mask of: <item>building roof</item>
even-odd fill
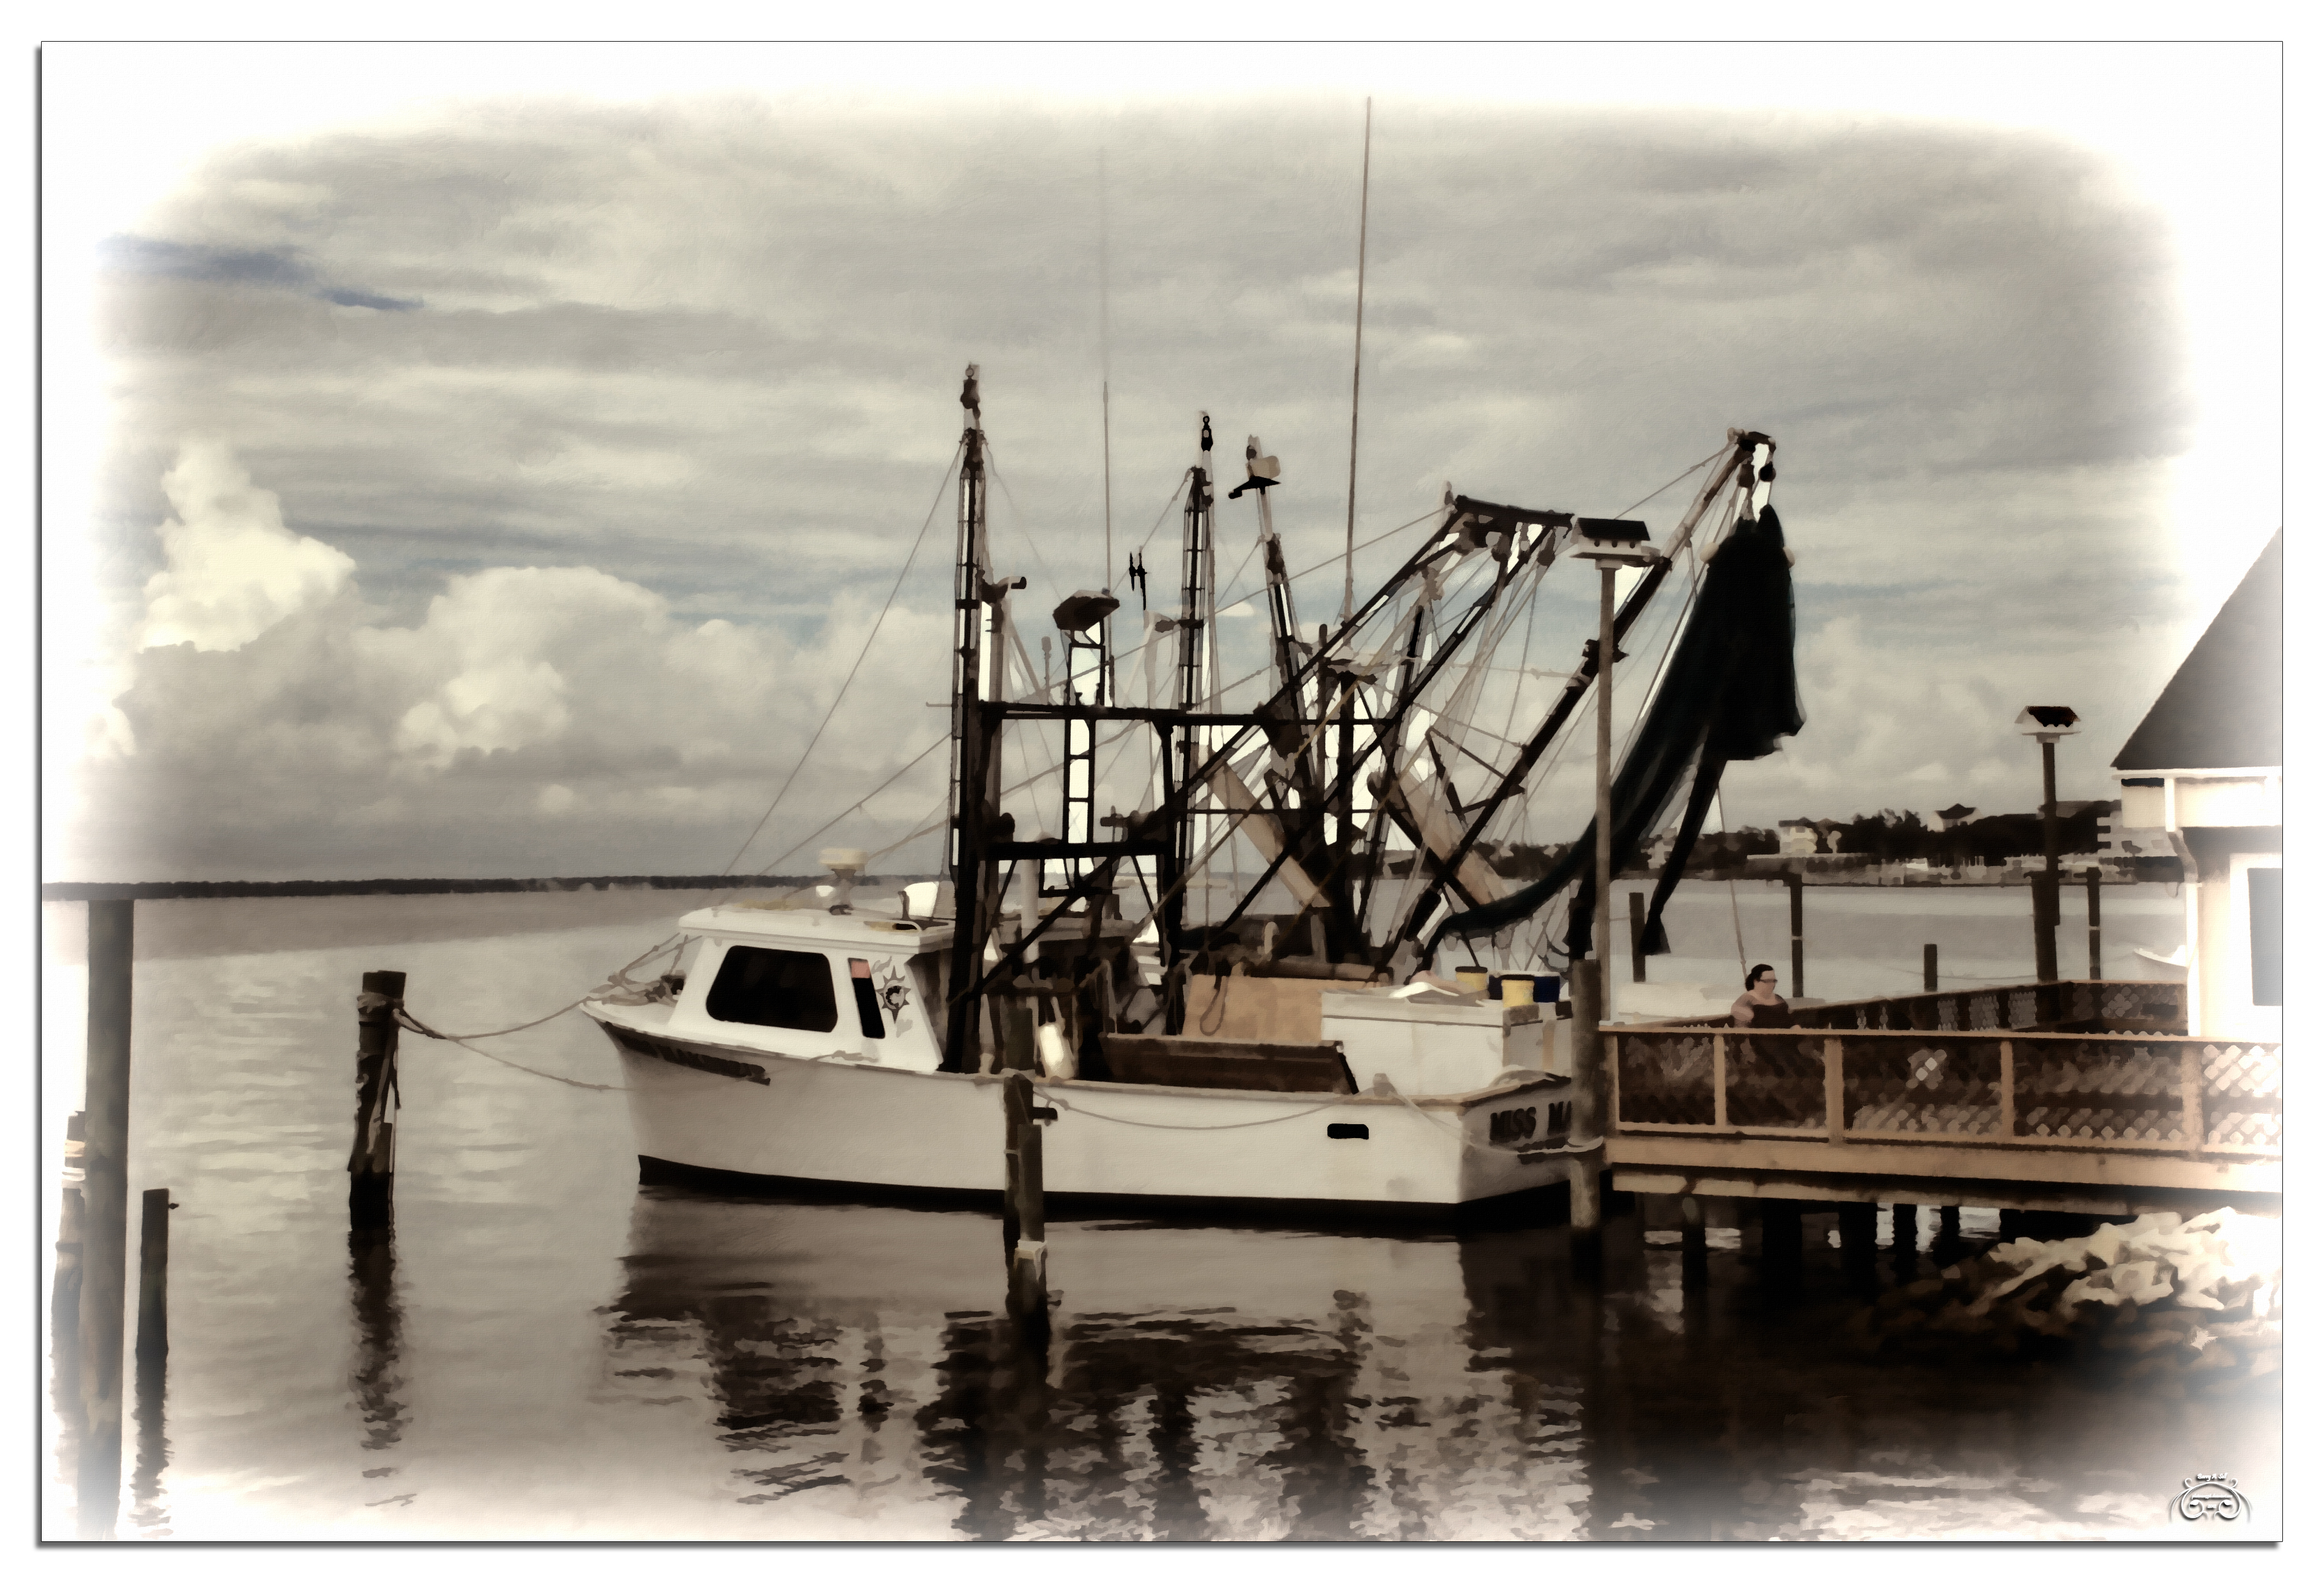
[[[1957,804],[1950,807],[1938,811],[1936,816],[1948,821],[1957,821],[1964,819],[1977,812],[1976,808],[1966,805]]]
[[[2280,529],[2214,619],[2112,763],[2116,770],[2278,767],[2282,766],[2282,538]]]

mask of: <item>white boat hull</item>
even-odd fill
[[[1038,1079],[1039,1102],[1058,1111],[1043,1136],[1045,1189],[1054,1198],[1139,1199],[1393,1210],[1446,1210],[1562,1183],[1573,1155],[1563,1152],[1572,1093],[1564,1080],[1540,1074],[1466,1095],[1415,1097],[1254,1092]],[[997,1195],[1004,1186],[1002,1080],[793,1055],[659,1031],[612,1007],[587,1007],[620,1049],[639,1155],[650,1166],[890,1191]]]

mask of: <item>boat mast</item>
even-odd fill
[[[1204,711],[1207,702],[1205,664],[1210,621],[1211,538],[1214,528],[1214,502],[1210,481],[1213,433],[1206,412],[1201,417],[1200,458],[1191,473],[1182,532],[1182,602],[1177,630],[1179,640],[1179,685],[1176,706],[1186,717]],[[1193,782],[1207,750],[1206,734],[1187,719],[1182,722],[1180,785],[1184,791],[1187,816],[1178,822],[1175,833],[1177,873],[1183,877],[1193,863],[1195,848],[1194,813],[1205,790]],[[1183,897],[1176,908],[1183,918]]]
[[[981,925],[998,878],[985,853],[990,822],[997,815],[998,746],[980,705],[982,679],[982,608],[991,588],[985,529],[985,477],[977,365],[969,364],[959,400],[964,410],[960,477],[954,593],[954,640],[952,686],[954,777],[952,810],[952,865],[955,887],[950,981],[954,995],[976,980],[984,931]],[[944,1062],[945,1071],[975,1069],[978,997],[954,999],[947,1012]]]

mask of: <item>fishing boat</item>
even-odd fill
[[[1208,416],[1185,475],[1177,612],[1147,616],[1144,703],[1120,699],[1110,589],[1073,594],[1051,612],[1066,659],[1060,679],[1033,670],[1010,597],[1025,582],[995,575],[984,514],[989,453],[974,365],[962,388],[945,882],[869,895],[861,851],[825,851],[832,883],[782,898],[731,900],[685,916],[661,975],[618,974],[583,1006],[620,1052],[642,1174],[883,1194],[1001,1194],[1010,1078],[1028,1078],[1052,1201],[1439,1213],[1555,1188],[1595,1139],[1572,1137],[1575,1092],[1554,986],[1591,948],[1594,828],[1530,877],[1504,873],[1527,800],[1597,673],[1596,640],[1524,738],[1479,721],[1506,646],[1557,563],[1611,544],[1640,569],[1611,626],[1620,644],[1680,566],[1685,593],[1608,805],[1616,861],[1638,852],[1691,786],[1648,934],[1660,945],[1660,910],[1727,761],[1766,751],[1799,722],[1791,677],[1790,590],[1765,434],[1731,429],[1661,548],[1642,521],[1505,505],[1446,491],[1399,569],[1337,624],[1304,637],[1268,499],[1282,470],[1252,437],[1230,502],[1253,496],[1271,656],[1244,708],[1219,676],[1214,565],[1220,488]],[[1104,732],[1149,747],[1141,805],[1098,813],[1098,750]],[[1061,761],[1038,785],[1003,785],[1004,732],[1060,732]]]

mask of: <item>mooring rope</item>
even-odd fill
[[[1336,1100],[1304,1110],[1247,1122],[1213,1124],[1172,1123],[1139,1121],[1090,1110],[1068,1101],[1052,1090],[1041,1089],[1050,1101],[1063,1110],[1092,1118],[1130,1127],[1166,1130],[1231,1130],[1300,1118],[1338,1107]]]
[[[595,990],[541,1017],[503,1029],[456,1035],[436,1029],[410,1013],[403,1002],[367,992],[358,998],[358,1006],[387,1004],[398,1026],[428,1038],[454,1044],[503,1065],[573,1087],[598,1091],[631,1091],[623,1085],[592,1083],[530,1067],[477,1047],[469,1041],[497,1037],[539,1026],[575,1010],[586,1001],[615,989],[628,989],[643,999],[650,995],[647,988],[631,983],[628,972],[682,944],[683,935],[672,935],[613,972]]]
[[[429,1026],[399,1004],[393,1009],[399,1026],[429,1038],[452,1043],[490,1060],[516,1070],[576,1088],[601,1091],[630,1091],[626,1086],[587,1082],[524,1065],[475,1046],[461,1036],[444,1034]]]

